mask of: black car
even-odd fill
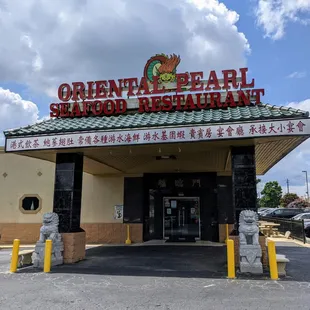
[[[306,223],[305,224],[305,234],[307,238],[310,238],[310,222]]]
[[[304,209],[290,208],[280,208],[275,210],[274,210],[269,213],[265,213],[264,216],[265,217],[269,217],[286,218],[291,218],[296,215],[302,213],[306,212],[305,211]]]

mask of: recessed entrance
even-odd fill
[[[200,240],[200,202],[199,197],[163,197],[163,212],[164,216],[163,220],[164,224],[163,235],[164,233],[164,239],[168,239],[170,241],[191,241]]]

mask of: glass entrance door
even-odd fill
[[[174,240],[193,240],[200,239],[200,206],[198,197],[164,197],[163,201],[164,221],[164,238]]]

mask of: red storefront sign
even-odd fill
[[[54,103],[50,104],[50,117],[79,117],[93,115],[115,115],[125,113],[127,109],[127,98],[136,98],[138,103],[138,112],[153,112],[177,110],[211,109],[253,105],[259,104],[264,93],[264,89],[255,89],[255,80],[248,81],[248,68],[240,68],[238,72],[234,70],[223,70],[220,76],[214,71],[210,71],[205,81],[203,72],[196,72],[176,73],[176,68],[180,62],[180,56],[155,55],[149,59],[144,69],[144,76],[140,78],[124,78],[116,80],[107,80],[82,82],[64,83],[58,87],[58,97],[61,103]]]

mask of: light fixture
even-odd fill
[[[175,155],[164,155],[160,156],[156,156],[156,160],[175,160],[177,159]]]

